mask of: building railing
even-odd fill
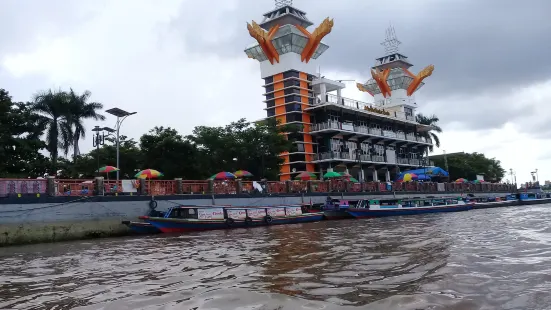
[[[385,160],[385,156],[379,155],[359,155],[360,157],[358,160],[358,155],[355,154],[354,151],[350,152],[334,152],[327,152],[319,153],[315,155],[315,160],[328,160],[332,159],[339,160],[349,160],[367,162],[381,163],[394,164],[400,164],[416,166],[423,166],[422,160],[417,159],[397,158],[393,161],[389,161]],[[430,160],[428,166],[434,166],[434,162]]]
[[[481,184],[449,183],[417,182],[373,182],[355,183],[344,180],[302,181],[259,182],[255,185],[250,181],[217,181],[159,180],[136,180],[136,187],[131,191],[127,192],[122,188],[118,190],[109,192],[105,190],[105,184],[103,178],[97,178],[93,180],[61,180],[57,179],[39,180],[24,180],[0,179],[0,187],[4,196],[22,197],[27,196],[85,196],[126,195],[162,196],[173,195],[202,195],[269,194],[311,193],[352,192],[380,193],[391,192],[436,193],[451,192],[455,193],[478,192],[516,192],[516,185],[487,183]]]
[[[415,141],[423,143],[432,143],[432,141],[427,141],[424,137],[415,135],[410,133],[406,133],[399,131],[382,130],[375,128],[370,128],[365,126],[361,126],[352,124],[352,125],[345,123],[334,121],[326,121],[328,122],[317,123],[313,124],[311,128],[311,132],[313,132],[331,129],[340,130],[351,131],[360,133],[368,135],[372,135],[382,137],[412,141]]]
[[[314,105],[321,104],[330,103],[345,106],[353,109],[360,110],[366,112],[370,112],[366,109],[370,108],[372,109],[374,108],[383,110],[385,107],[380,107],[376,105],[352,99],[343,97],[339,97],[333,94],[326,94],[325,98],[319,98],[315,100],[316,104]],[[401,120],[415,121],[415,116],[402,112],[384,110],[390,115],[380,114],[380,115]],[[378,112],[374,114],[379,114]]]

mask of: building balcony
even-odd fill
[[[428,140],[424,137],[420,136],[410,133],[406,133],[399,131],[398,132],[366,127],[367,126],[359,126],[352,123],[331,121],[328,122],[312,124],[310,133],[313,134],[324,131],[335,131],[354,132],[360,135],[371,136],[396,140],[416,142],[426,144],[432,144],[432,141]]]
[[[368,155],[364,154],[359,156],[354,154],[354,152],[325,152],[316,154],[314,162],[327,161],[357,162],[366,163],[382,164],[395,165],[401,165],[419,167],[423,166],[424,161],[419,159],[397,158],[393,161],[386,161],[385,156],[379,155]],[[434,162],[429,160],[427,167],[434,167]]]
[[[374,116],[378,116],[395,120],[399,120],[408,122],[412,122],[417,124],[413,115],[406,114],[403,112],[389,111],[383,110],[383,107],[377,107],[376,105],[352,99],[343,97],[339,97],[333,94],[326,94],[324,98],[319,98],[315,100],[313,106],[308,109],[312,109],[317,106],[327,104],[333,104],[343,106],[354,110],[358,110]],[[384,111],[384,114],[380,113]]]

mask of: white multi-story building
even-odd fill
[[[357,83],[358,89],[373,96],[373,103],[367,103],[342,97],[341,93],[345,86],[342,82],[331,80],[317,74],[318,58],[330,47],[321,40],[332,30],[333,20],[327,18],[312,32],[306,29],[314,24],[306,18],[306,13],[293,7],[290,0],[276,0],[276,8],[264,15],[264,20],[259,24],[252,22],[248,27],[249,33],[257,41],[245,50],[247,56],[260,62],[260,73],[265,82],[265,90],[267,118],[275,118],[282,124],[301,124],[302,131],[297,135],[288,135],[295,145],[289,153],[281,154],[285,161],[280,170],[280,180],[289,180],[302,171],[307,171],[321,174],[331,170],[346,171],[361,180],[389,180],[398,171],[431,165],[425,155],[432,142],[426,139],[424,134],[431,128],[415,122],[415,111],[417,103],[413,94],[424,85],[423,80],[432,74],[434,66],[428,66],[416,75],[408,71],[412,65],[404,55],[398,52],[399,43],[392,27],[387,30],[386,40],[382,43],[385,47],[385,56],[377,59],[371,70],[372,78],[365,83]]]

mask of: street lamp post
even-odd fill
[[[117,117],[116,126],[115,125],[116,137],[116,166],[120,169],[119,164],[120,166],[119,159],[119,152],[120,142],[119,138],[120,130],[122,123],[128,116],[136,114],[138,112],[128,112],[123,110],[119,108],[111,108],[113,109],[106,110],[106,112]],[[117,184],[118,186],[119,178],[119,170],[116,171],[116,176]]]
[[[103,145],[105,140],[105,135],[103,132],[104,128],[98,127],[100,126],[95,126],[93,130],[91,131],[95,132],[95,136],[93,138],[93,147],[96,147],[97,153],[96,158],[97,156],[97,176],[99,176],[100,163],[99,152],[100,145]]]

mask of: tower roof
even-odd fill
[[[407,56],[399,53],[399,46],[402,42],[398,40],[394,27],[391,25],[385,30],[385,40],[381,44],[385,49],[385,56],[376,59],[375,65],[371,68],[380,70],[389,69],[398,67],[405,68],[409,68],[413,65],[407,60]]]
[[[314,24],[306,17],[305,12],[295,8],[292,5],[292,0],[275,0],[276,5],[275,9],[264,14],[264,19],[259,25],[264,29],[268,31],[271,27],[277,24],[281,26],[288,24],[295,25],[299,25],[306,28]]]

